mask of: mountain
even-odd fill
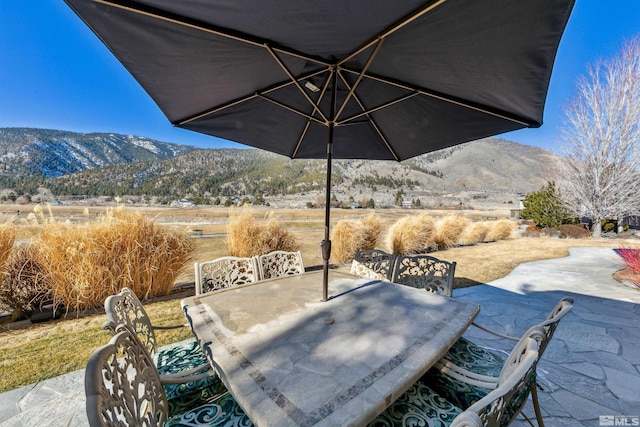
[[[91,196],[133,196],[163,202],[188,197],[200,203],[208,203],[217,198],[247,197],[254,202],[266,200],[274,206],[288,199],[287,206],[321,202],[326,183],[326,160],[291,160],[286,157],[255,149],[215,149],[205,150],[154,141],[145,138],[111,134],[76,134],[59,131],[22,130],[22,136],[7,143],[9,131],[20,134],[16,129],[0,129],[0,160],[8,176],[0,177],[0,188],[11,189],[18,194],[37,194],[45,189],[55,197],[78,195]],[[495,138],[488,138],[427,154],[402,162],[358,160],[335,160],[332,169],[332,191],[336,200],[346,203],[374,199],[376,206],[393,205],[399,192],[404,200],[427,199],[440,205],[450,205],[495,195],[512,200],[514,196],[536,190],[545,184],[545,157],[548,153],[541,149]],[[60,165],[73,164],[76,172],[63,174]],[[57,159],[53,166],[45,159]]]
[[[170,158],[196,149],[193,147],[162,142],[143,137],[106,133],[78,133],[65,131],[27,128],[0,128],[0,164],[2,168],[0,173],[11,176],[34,176],[50,178],[97,168],[141,161],[155,161]]]

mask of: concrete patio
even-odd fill
[[[507,277],[490,283],[454,291],[454,297],[477,303],[482,307],[477,322],[511,335],[519,336],[532,324],[541,321],[560,298],[567,296],[574,299],[574,308],[561,322],[538,367],[539,382],[544,389],[538,395],[547,427],[564,426],[636,425],[640,420],[640,304],[640,291],[623,286],[612,278],[612,273],[621,268],[622,260],[611,248],[572,248],[567,258],[521,264]],[[77,371],[69,374],[0,394],[0,426],[88,426],[84,406],[84,371]],[[508,351],[510,344],[472,327],[465,335],[478,343]],[[524,412],[533,416],[530,402]],[[520,418],[513,425],[529,425]]]

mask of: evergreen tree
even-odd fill
[[[535,191],[527,194],[523,202],[524,208],[521,212],[520,216],[524,219],[529,219],[535,222],[537,226],[544,228],[549,227],[554,228],[566,223],[571,222],[569,213],[562,203],[554,182],[548,182],[547,185],[542,187],[539,191]]]

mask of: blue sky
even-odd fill
[[[61,0],[1,0],[0,6],[0,127],[32,127],[67,130],[79,132],[110,132],[145,136],[163,141],[214,148],[243,146],[196,133],[172,127],[154,103],[95,36]],[[624,40],[640,33],[640,0],[577,0],[558,53],[546,105],[543,126],[537,129],[528,129],[500,135],[506,139],[551,150],[558,141],[563,107],[573,95],[577,77],[585,72],[587,65],[597,59],[610,57],[619,50]]]

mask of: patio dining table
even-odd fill
[[[182,299],[183,310],[202,348],[224,383],[256,426],[342,426],[366,424],[393,402],[428,370],[466,330],[480,310],[477,305],[430,293],[423,290],[334,271],[329,274],[329,300],[322,302],[322,271],[271,279]]]

